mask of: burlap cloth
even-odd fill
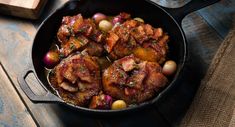
[[[217,52],[211,64],[205,77],[202,81],[197,93],[190,107],[182,121],[180,126],[185,127],[235,127],[235,26],[233,28],[223,42]]]

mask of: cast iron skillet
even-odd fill
[[[39,28],[34,40],[31,51],[32,62],[25,71],[21,73],[18,77],[18,81],[24,93],[28,96],[30,100],[36,103],[41,102],[61,103],[82,112],[88,113],[99,114],[106,114],[121,113],[139,110],[151,105],[157,105],[157,104],[161,98],[168,94],[170,89],[174,90],[174,86],[180,83],[180,78],[183,78],[182,73],[187,57],[187,45],[184,33],[181,27],[181,22],[184,17],[191,12],[210,5],[220,0],[193,0],[183,7],[175,9],[171,9],[162,7],[148,0],[75,0],[66,2],[61,8],[58,9],[48,17],[44,21]],[[74,15],[80,13],[85,17],[90,17],[97,12],[101,12],[107,15],[116,15],[122,12],[126,12],[130,13],[132,17],[140,17],[144,19],[146,23],[148,23],[156,27],[162,27],[170,36],[170,44],[169,42],[170,52],[169,57],[175,61],[178,66],[177,71],[171,83],[162,91],[152,99],[138,105],[139,106],[131,107],[121,110],[96,110],[72,105],[63,101],[62,99],[58,97],[52,89],[47,81],[46,76],[44,72],[44,65],[42,61],[43,57],[49,49],[58,29],[61,23],[62,17],[69,15]],[[40,85],[48,92],[44,95],[35,95],[28,85],[25,80],[29,73],[33,73],[37,79],[39,83],[34,85]]]

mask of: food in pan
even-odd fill
[[[159,89],[163,87],[167,84],[168,80],[162,73],[162,68],[157,62],[153,62],[143,61],[138,58],[133,56],[134,55],[130,55],[117,60],[110,66],[105,70],[102,76],[103,86],[103,91],[114,97],[121,99],[123,99],[126,103],[131,104],[136,103],[140,103],[153,97],[155,93],[159,91]]]
[[[76,105],[83,106],[85,106],[90,100],[93,96],[98,94],[102,87],[101,85],[100,72],[99,66],[98,64],[91,56],[87,55],[79,54],[75,54],[64,59],[56,66],[50,74],[49,78],[51,83],[58,91],[61,97],[70,102]]]
[[[167,57],[169,50],[168,46],[169,38],[168,34],[161,28],[155,28],[151,25],[146,23],[143,19],[138,17],[132,19],[130,14],[123,12],[115,16],[107,16],[101,13],[94,14],[92,18],[85,18],[80,14],[73,16],[67,16],[63,17],[61,25],[58,29],[56,37],[56,42],[44,57],[45,68],[49,69],[48,80],[59,96],[65,101],[75,105],[95,109],[121,109],[142,103],[149,100],[158,94],[169,82],[169,77],[174,75],[177,67],[176,63],[168,58]]]

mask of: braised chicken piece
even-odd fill
[[[92,97],[93,96],[98,94],[101,89],[100,69],[97,63],[92,57],[88,55],[76,54],[77,55],[70,56],[62,61],[61,62],[61,63],[56,66],[53,71],[53,74],[50,74],[50,79],[51,83],[58,91],[60,96],[64,99],[76,105],[82,106],[87,105]]]
[[[86,51],[89,55],[94,56],[98,56],[99,57],[100,55],[101,57],[104,51],[103,45],[98,43],[93,42],[95,41],[90,41],[87,45],[83,51]]]
[[[133,54],[143,60],[162,63],[165,61],[166,53],[168,52],[168,48],[167,43],[169,41],[169,37],[166,33],[165,34],[161,28],[153,28],[151,25],[147,24],[134,20],[128,20],[126,21],[109,32],[105,41],[106,42],[105,47],[106,51],[111,54],[109,55],[114,59],[118,59],[128,55]]]
[[[162,69],[160,65],[158,63],[154,62],[143,61],[133,55],[130,55],[115,61],[112,65],[105,70],[102,76],[103,88],[104,92],[109,95],[117,99],[121,99],[130,104],[136,103],[140,103],[147,100],[151,98],[158,92],[160,88],[162,88],[167,84],[168,80],[162,73]]]
[[[59,42],[63,44],[64,44],[65,42],[66,44],[69,39],[69,37],[74,35],[74,28],[76,28],[82,24],[83,22],[83,16],[82,18],[81,14],[77,14],[79,15],[71,16],[67,16],[63,17],[61,25],[57,33],[57,37]]]
[[[83,47],[89,43],[89,41],[85,36],[81,35],[76,37],[71,36],[67,42],[61,45],[60,54],[63,54],[63,56],[67,56],[73,52],[83,48]]]
[[[97,29],[95,24],[93,20],[88,18],[89,19],[83,19],[83,18],[80,13],[79,15],[71,16],[67,16],[63,17],[62,24],[59,29],[57,33],[57,37],[61,47],[60,54],[65,57],[76,51],[82,51],[88,44],[88,48],[87,50],[92,53],[91,55],[95,53],[92,50],[91,52],[91,47],[95,47],[98,46],[98,50],[100,51],[97,51],[102,53],[103,51],[103,46],[100,46],[102,45],[97,43],[100,43],[103,39],[103,33],[98,29]],[[101,54],[100,53],[97,55],[99,56]]]

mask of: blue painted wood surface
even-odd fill
[[[2,67],[1,62],[0,64],[0,127],[35,127],[36,125],[31,115],[24,104],[21,99],[18,95],[13,85],[8,78]]]

